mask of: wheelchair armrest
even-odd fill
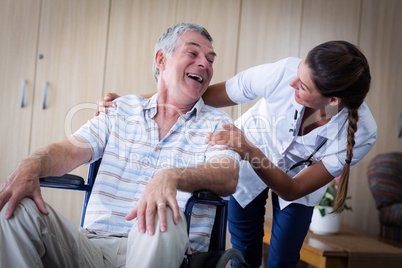
[[[208,190],[200,190],[195,192],[191,195],[200,200],[223,201],[221,200],[223,200],[220,196],[213,192]]]
[[[40,181],[41,185],[44,184],[52,185],[53,184],[57,184],[76,185],[84,185],[84,180],[82,177],[70,174],[66,174],[64,175],[59,177],[49,176],[51,177],[40,178]]]
[[[76,175],[70,174],[66,174],[64,175],[59,177],[55,176],[51,176],[42,178],[40,178],[40,186],[43,187],[55,188],[64,189],[78,190],[83,191],[87,191],[89,190],[93,187],[89,185],[86,185],[84,179],[81,177]]]

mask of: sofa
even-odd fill
[[[371,192],[374,198],[376,207],[379,212],[380,230],[380,236],[385,239],[402,242],[402,152],[392,152],[377,155],[375,158],[370,161],[367,171],[368,181]]]

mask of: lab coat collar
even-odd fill
[[[317,136],[320,136],[324,138],[328,138],[330,140],[334,140],[338,135],[343,125],[347,122],[348,114],[348,110],[345,106],[342,110],[332,117],[330,121],[324,125],[315,129],[306,135],[300,137],[305,144],[313,146],[315,145],[317,140]],[[302,119],[305,107],[297,102],[293,97],[292,103],[294,107],[298,112],[299,116],[298,117],[298,125]]]

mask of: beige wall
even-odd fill
[[[178,22],[192,22],[201,24],[209,30],[215,41],[214,46],[217,53],[213,83],[226,80],[238,72],[252,66],[273,61],[289,56],[304,57],[310,48],[322,42],[333,39],[344,39],[360,46],[370,62],[373,80],[367,102],[378,124],[378,141],[368,156],[352,170],[349,193],[353,198],[348,202],[353,208],[353,212],[343,212],[343,222],[376,234],[379,228],[376,208],[367,184],[366,169],[369,161],[377,154],[392,151],[402,151],[402,141],[397,138],[399,127],[399,116],[401,112],[402,91],[399,87],[402,83],[402,54],[399,50],[402,46],[402,1],[398,0],[110,0],[110,4],[105,52],[103,62],[105,66],[102,92],[117,92],[121,94],[151,92],[156,90],[150,69],[154,43],[166,28]],[[247,109],[251,104],[225,109],[235,118]],[[67,215],[77,224],[80,212]],[[56,199],[48,201],[59,207],[67,207]]]
[[[360,28],[358,38],[359,44],[367,56],[371,65],[372,79],[372,87],[366,101],[369,106],[378,125],[378,138],[376,144],[366,157],[352,170],[351,181],[349,192],[353,198],[351,201],[354,211],[353,213],[344,213],[343,222],[369,231],[373,233],[378,233],[378,214],[375,209],[374,202],[368,187],[367,180],[366,171],[369,161],[378,154],[383,153],[402,150],[402,140],[397,138],[400,126],[399,118],[402,112],[402,91],[400,87],[402,80],[402,56],[400,49],[402,46],[402,19],[400,15],[402,8],[402,1],[396,0],[387,0],[383,1],[375,0],[364,0],[360,7]]]

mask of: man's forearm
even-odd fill
[[[64,140],[64,141],[57,143],[50,144],[44,147],[39,149],[26,159],[23,162],[32,164],[30,165],[38,167],[37,172],[39,177],[52,176],[60,176],[65,174],[69,172],[75,168],[89,161],[91,156],[89,148],[79,148],[74,145],[68,140]]]
[[[47,215],[49,213],[42,197],[39,182],[39,178],[52,175],[55,176],[62,175],[70,171],[79,165],[89,161],[91,154],[91,150],[87,147],[74,145],[68,139],[62,142],[51,144],[38,150],[26,159],[22,160],[14,171],[0,187],[0,210],[8,201],[8,206],[4,217],[9,220],[18,204],[23,198],[28,197],[34,200],[38,208],[42,213]]]
[[[237,162],[229,158],[224,158],[220,157],[201,165],[194,167],[173,169],[174,174],[177,184],[177,189],[186,192],[193,192],[199,190],[210,190],[221,196],[227,196],[232,194],[235,192],[238,180],[239,167]]]

